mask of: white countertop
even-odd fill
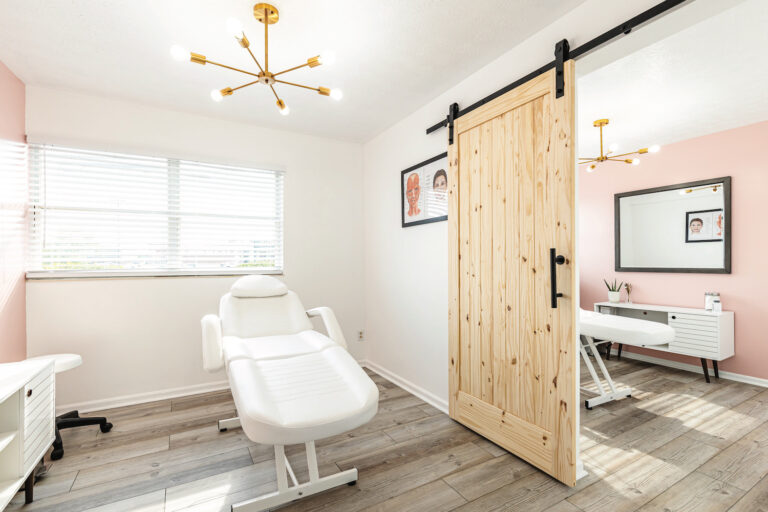
[[[645,310],[650,311],[671,312],[684,313],[713,316],[721,316],[725,314],[732,314],[732,311],[724,311],[718,312],[708,311],[704,309],[690,308],[686,308],[673,306],[657,305],[641,304],[622,302],[615,303],[606,301],[595,303],[595,306],[608,307],[613,307],[625,309]]]

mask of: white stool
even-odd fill
[[[93,417],[81,418],[76,410],[62,414],[56,418],[56,426],[55,439],[50,457],[53,460],[61,459],[64,453],[62,440],[59,431],[63,429],[91,425],[99,425],[102,432],[106,433],[110,431],[113,425],[107,421],[105,417]],[[77,354],[54,354],[29,358],[31,360],[52,360],[54,363],[54,369],[55,373],[63,372],[77,367],[82,364],[82,357]]]

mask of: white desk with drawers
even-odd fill
[[[25,502],[30,503],[33,497],[34,473],[35,468],[53,442],[54,438],[55,415],[54,400],[55,385],[53,361],[23,361],[16,363],[0,364],[0,510],[4,509],[23,484],[25,488]]]
[[[629,303],[600,302],[593,305],[596,312],[620,315],[640,319],[665,323],[674,328],[676,333],[674,340],[668,345],[654,346],[645,348],[666,352],[691,356],[700,358],[706,381],[710,382],[707,361],[711,359],[716,378],[720,378],[717,363],[734,355],[734,315],[733,311],[714,312],[700,309]],[[621,351],[621,346],[619,346],[619,358]]]

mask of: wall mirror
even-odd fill
[[[718,178],[615,194],[614,199],[615,225],[615,270],[639,272],[731,273],[730,191],[731,177]]]

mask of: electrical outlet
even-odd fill
[[[365,331],[361,330],[359,331],[358,332],[358,341],[363,341],[364,339],[364,332]]]

